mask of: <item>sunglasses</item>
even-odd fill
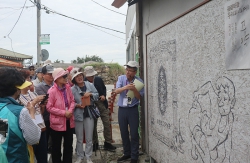
[[[68,77],[68,74],[66,74],[62,76],[64,79]]]
[[[34,71],[34,69],[30,69],[30,71]]]

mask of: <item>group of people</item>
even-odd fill
[[[93,151],[98,150],[97,119],[92,112],[92,108],[97,107],[104,126],[104,149],[110,151],[115,151],[116,147],[112,145],[112,138],[110,126],[108,103],[106,97],[106,87],[102,79],[96,75],[97,73],[92,66],[88,66],[83,69],[70,66],[65,70],[62,68],[54,68],[52,64],[45,64],[44,66],[35,70],[35,66],[30,66],[28,70],[18,70],[14,68],[0,68],[0,119],[7,120],[9,127],[5,142],[1,144],[0,139],[0,163],[8,162],[13,163],[21,162],[26,163],[30,162],[47,163],[47,153],[51,151],[53,163],[72,163],[73,145],[73,134],[76,134],[77,141],[75,151],[77,158],[76,163],[81,163],[85,157],[88,163],[92,163],[91,156]],[[135,76],[138,68],[138,63],[134,61],[129,61],[126,65],[126,74],[119,76],[116,86],[115,93],[120,94],[118,102],[119,109],[118,118],[123,143],[124,155],[116,161],[119,162],[131,158],[131,163],[137,162],[139,154],[139,136],[138,132],[139,122],[139,114],[138,109],[139,99],[144,95],[144,89],[138,91],[133,83],[134,79],[142,80]],[[133,91],[135,96],[130,104],[126,102],[128,89]],[[86,106],[82,104],[83,97],[90,100],[90,104]],[[86,142],[85,151],[83,148],[83,143],[84,137]],[[128,124],[130,128],[130,136],[128,129]],[[63,150],[62,147],[62,139],[63,141]]]

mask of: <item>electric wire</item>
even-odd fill
[[[54,13],[55,14],[57,14],[63,16],[67,18],[72,19],[79,22],[90,25],[105,29],[120,33],[124,34],[126,33],[117,30],[106,27],[105,27],[91,23],[81,20],[68,16],[55,11],[56,10],[52,10],[47,7],[48,6],[42,5],[42,6],[46,7],[41,9]]]
[[[0,7],[0,9],[7,9],[20,10],[22,8],[26,8],[33,7],[35,6],[24,6],[19,8],[7,7]]]
[[[57,14],[64,17],[80,22],[86,24],[84,25],[88,25],[88,26],[100,31],[101,31],[112,36],[116,37],[120,39],[124,40],[126,40],[122,38],[115,35],[109,33],[100,29],[96,28],[97,27],[102,28],[113,31],[118,32],[124,34],[126,33],[119,31],[109,28],[98,25],[84,21],[68,16],[60,13],[42,4],[39,4],[39,5],[44,7],[40,8],[46,11],[46,12],[50,12],[54,14]],[[34,5],[38,5],[36,3],[31,0],[28,1],[32,2]]]
[[[90,0],[93,2],[99,5],[104,8],[116,13],[126,16],[125,14],[112,10],[98,3],[93,0]]]
[[[17,12],[19,11],[17,9],[16,11],[12,11],[11,14],[10,14],[5,17],[1,19],[0,20],[1,21],[6,18],[12,15]]]
[[[25,0],[24,5],[23,5],[21,13],[20,13],[18,18],[16,22],[11,30],[8,34],[8,35],[7,35],[11,42],[11,47],[14,55],[16,58],[16,55],[13,48],[12,44],[12,40],[9,35],[11,34],[13,30],[18,22],[23,12],[24,7],[25,7],[27,0]]]

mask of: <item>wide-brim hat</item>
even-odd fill
[[[88,77],[96,75],[98,73],[94,70],[93,66],[86,66],[84,69],[85,76]]]
[[[79,72],[79,68],[73,68],[70,72],[71,78],[72,76],[71,80],[73,80],[77,75],[82,74],[84,73],[80,71]]]
[[[32,83],[28,81],[25,81],[21,86],[17,86],[15,87],[21,90],[27,87],[32,85]]]
[[[59,78],[69,73],[67,72],[69,71],[66,71],[62,68],[56,68],[56,70],[55,68],[52,74],[52,75],[54,79],[55,82],[58,78]]]

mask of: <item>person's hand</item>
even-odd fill
[[[101,97],[100,95],[100,100],[103,101],[106,99],[104,95],[102,95]]]
[[[45,95],[40,95],[36,97],[32,102],[33,105],[35,105],[40,102],[44,99]]]
[[[76,103],[76,108],[79,108],[84,109],[86,107],[81,106],[83,105],[77,104]]]
[[[65,113],[66,118],[71,118],[72,117],[72,113],[67,110]]]
[[[134,83],[131,83],[125,86],[127,90],[132,90],[132,91],[136,89]]]
[[[28,102],[26,107],[29,111],[29,115],[30,114],[32,119],[35,119],[35,113],[36,111],[33,104],[30,102]]]
[[[92,95],[92,93],[88,92],[87,91],[84,95],[84,97],[88,97]]]

